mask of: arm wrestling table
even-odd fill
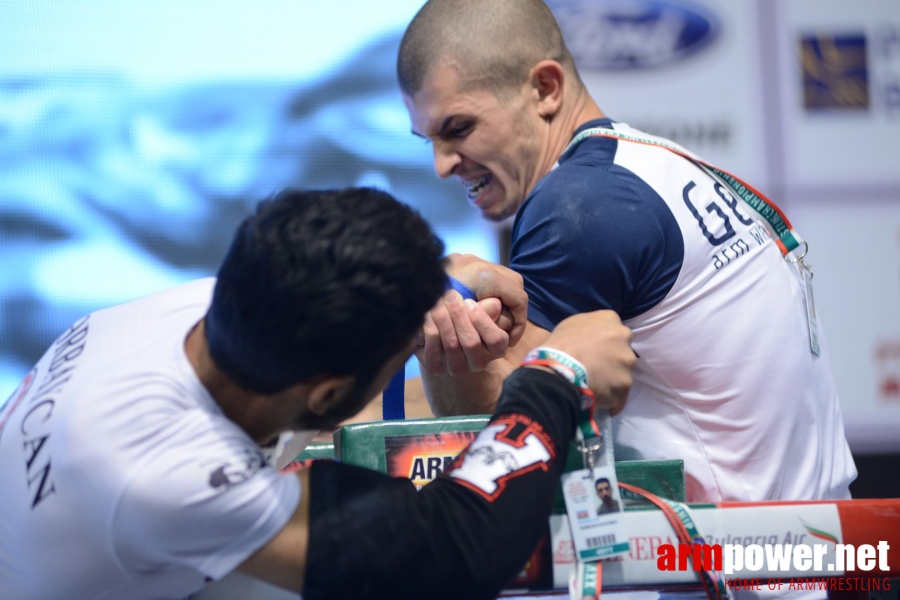
[[[828,590],[828,597],[835,600],[868,599],[870,589],[881,589],[890,578],[900,577],[900,499],[862,500],[698,504],[689,506],[706,543],[724,546],[821,544],[826,548],[820,562],[799,570],[793,562],[772,565],[763,559],[761,568],[723,576],[731,581],[733,589],[788,590]],[[304,468],[310,460],[333,459],[397,476],[409,477],[419,487],[436,477],[485,425],[488,417],[455,417],[450,418],[362,423],[344,427],[335,434],[335,444],[318,444],[308,447],[287,469]],[[623,489],[624,519],[629,531],[630,551],[626,556],[602,562],[602,588],[604,592],[635,590],[700,590],[696,574],[688,565],[687,570],[661,570],[657,564],[659,548],[667,543],[678,549],[678,539],[664,514],[639,496]],[[568,578],[575,565],[575,553],[562,499],[559,493],[544,538],[504,597],[567,597]],[[668,499],[684,502],[684,474],[682,461],[627,461],[615,463],[618,480]],[[278,589],[234,574],[194,596],[198,600],[227,600],[243,598],[282,600],[293,596]],[[837,544],[877,546],[881,541],[890,547],[876,559],[882,561],[871,570],[864,570],[859,563],[844,569],[834,568]],[[569,471],[581,468],[579,453],[571,451],[565,469]]]

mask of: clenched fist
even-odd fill
[[[615,311],[603,310],[572,316],[560,322],[542,346],[552,348],[567,353],[584,365],[588,373],[589,384],[597,399],[597,407],[611,409],[613,416],[622,410],[632,384],[632,370],[637,358],[631,347],[632,331],[623,325]]]

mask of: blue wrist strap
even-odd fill
[[[405,381],[405,365],[393,376],[383,393],[382,399],[383,403],[383,420],[403,420],[405,416],[404,389]]]
[[[449,289],[452,289],[456,291],[461,295],[463,299],[470,299],[474,301],[478,301],[476,294],[470,289],[458,280],[452,277],[448,276],[449,285]]]
[[[383,393],[382,399],[383,405],[383,420],[403,420],[405,417],[405,399],[404,395],[405,375],[405,365],[392,378]],[[463,299],[470,299],[477,302],[477,297],[474,292],[457,279],[448,276],[449,289],[453,289],[461,295]]]

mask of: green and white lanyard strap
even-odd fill
[[[596,403],[596,397],[590,389],[588,383],[588,375],[584,366],[574,358],[563,352],[549,347],[537,347],[527,354],[522,364],[542,366],[551,368],[577,388],[581,395],[582,399],[576,436],[576,447],[584,454],[585,466],[593,469],[596,452],[602,448],[602,432],[594,417],[594,410]]]
[[[569,592],[571,600],[584,600],[587,598],[593,600],[600,600],[602,589],[602,561],[595,561],[587,562],[577,561],[575,565],[575,570],[569,582]]]
[[[782,253],[789,262],[796,262],[811,273],[811,267],[802,261],[808,251],[808,245],[793,227],[785,215],[777,205],[756,189],[741,179],[707,162],[677,144],[650,137],[631,134],[603,127],[585,129],[575,136],[567,147],[563,155],[589,137],[603,137],[660,147],[688,159],[706,173],[730,190],[766,222],[771,232],[775,235],[774,239]],[[794,255],[794,251],[799,251],[799,255]]]
[[[702,547],[706,544],[697,527],[688,507],[683,503],[659,497],[639,487],[620,482],[618,486],[622,488],[644,497],[658,507],[668,519],[678,538],[679,543],[691,546],[698,544]],[[720,573],[711,572],[693,565],[709,600],[724,600],[732,598]],[[692,551],[690,560],[693,562],[695,556]]]
[[[589,388],[587,371],[579,361],[564,352],[549,347],[538,347],[528,353],[522,364],[548,367],[570,382],[580,392],[582,400],[578,426],[576,432],[576,446],[583,455],[584,466],[592,470],[597,463],[596,451],[612,445],[608,430],[605,435],[593,416],[597,398]],[[681,544],[705,544],[698,530],[687,506],[681,503],[661,498],[640,488],[619,482],[620,487],[642,496],[657,506],[665,515],[674,529]],[[602,563],[598,561],[583,562],[579,560],[576,564],[576,571],[570,582],[570,594],[572,598],[599,598],[602,590]],[[721,577],[701,569],[698,574],[709,600],[723,600],[730,597]],[[611,451],[601,456],[612,464]]]
[[[675,143],[653,137],[621,132],[607,127],[596,127],[587,129],[575,135],[563,153],[565,154],[589,137],[602,137],[663,148],[688,160],[725,188],[730,191],[763,220],[786,261],[797,264],[799,277],[804,288],[805,305],[809,329],[810,350],[817,357],[820,353],[817,320],[812,287],[813,272],[810,264],[804,261],[809,249],[808,243],[802,238],[779,207],[758,190],[741,179],[705,161],[686,149]]]
[[[581,363],[566,353],[548,347],[539,347],[529,352],[522,364],[544,366],[552,369],[576,387],[581,394],[582,400],[578,425],[576,429],[576,447],[583,456],[584,467],[592,471],[599,460],[605,463],[613,464],[614,458],[612,453],[611,424],[605,422],[602,430],[595,420],[596,397],[589,388],[587,372]],[[602,563],[598,561],[585,562],[578,560],[569,583],[570,598],[581,600],[586,598],[599,599],[602,591]],[[609,411],[604,411],[605,420],[609,421]]]

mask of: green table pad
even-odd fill
[[[344,426],[334,434],[334,457],[342,462],[368,468],[391,475],[409,477],[419,486],[424,485],[442,471],[449,463],[487,424],[489,416],[466,416],[363,423]],[[681,501],[685,501],[685,480],[682,460],[620,461],[615,464],[618,481],[631,484],[665,498]],[[581,456],[572,445],[568,454],[565,472],[582,469]],[[621,490],[627,508],[641,499],[626,490]],[[554,513],[565,513],[561,489],[555,501]]]
[[[334,459],[335,452],[333,443],[316,443],[314,444],[309,444],[294,460],[301,461],[323,459]]]

